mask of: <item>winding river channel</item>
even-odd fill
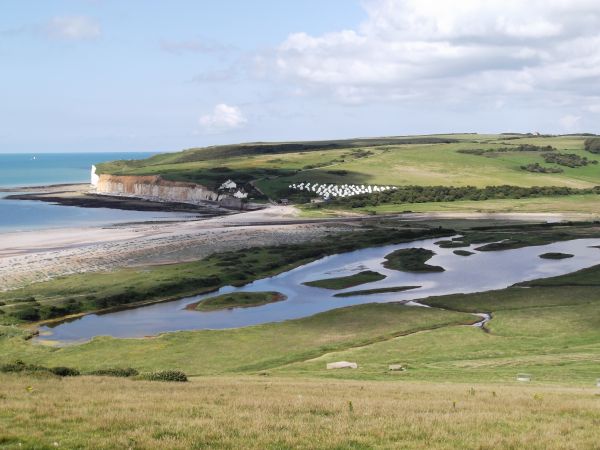
[[[58,341],[64,344],[81,342],[103,335],[125,338],[134,338],[181,330],[216,329],[233,328],[304,317],[336,308],[374,302],[408,302],[426,297],[456,293],[470,293],[504,288],[522,281],[561,275],[600,263],[600,249],[592,247],[600,244],[598,239],[581,239],[503,251],[479,252],[471,248],[464,248],[476,253],[468,257],[455,255],[452,249],[441,248],[434,243],[440,239],[430,239],[402,244],[370,248],[329,256],[270,278],[261,279],[239,288],[227,286],[214,293],[102,314],[91,314],[55,325],[41,327],[38,339]],[[277,291],[287,296],[287,300],[258,307],[205,312],[186,310],[186,306],[206,298],[237,291]],[[442,266],[446,271],[434,273],[410,273],[385,269],[382,265],[385,256],[397,249],[418,247],[433,250],[436,254],[427,264]],[[337,291],[305,286],[306,281],[351,275],[365,270],[374,270],[387,277],[383,280]],[[420,286],[420,288],[401,292],[345,297],[333,297],[336,293],[399,286]],[[573,258],[558,260],[543,259],[538,256],[549,251],[573,254]]]

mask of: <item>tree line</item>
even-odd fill
[[[514,199],[538,197],[546,197],[588,194],[600,194],[600,186],[586,189],[578,189],[558,186],[538,187],[523,187],[506,185],[490,186],[482,188],[471,186],[460,187],[446,186],[404,186],[392,191],[359,195],[354,197],[333,199],[330,204],[353,208],[371,207],[386,204],[418,203],[435,202],[448,202],[465,200],[480,201],[498,199]]]

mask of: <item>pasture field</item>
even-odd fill
[[[32,341],[29,328],[5,321],[0,327],[0,359],[3,364],[20,360],[27,364],[78,369],[83,375],[61,378],[46,372],[4,373],[0,370],[0,448],[241,448],[408,448],[584,448],[597,448],[600,388],[595,386],[600,376],[600,265],[571,274],[526,282],[503,290],[425,298],[418,301],[430,308],[388,303],[342,307],[306,318],[235,329],[172,332],[149,338],[125,339],[98,337],[82,345],[52,346]],[[598,236],[596,225],[506,224],[455,220],[431,222],[429,231],[442,224],[460,230],[465,241],[483,243],[510,237],[510,248],[578,237]],[[160,266],[154,277],[123,272],[62,278],[45,285],[55,300],[94,286],[99,290],[115,285],[111,295],[122,292],[129,283],[186,279],[193,274],[207,276],[192,266]],[[141,373],[168,370],[183,370],[192,380],[185,384],[88,375],[91,371],[132,367]],[[281,257],[292,267],[317,255],[297,254],[270,248],[247,253],[268,265]],[[378,234],[371,231],[358,240],[353,232],[353,246],[377,245]],[[326,370],[326,363],[345,360],[358,363],[358,369]],[[240,260],[233,252],[214,259],[211,271],[229,260]],[[379,224],[388,235],[398,226],[384,221]],[[26,293],[39,296],[44,289],[33,284]],[[528,384],[515,381],[520,372],[532,377]],[[473,326],[481,322],[483,312],[492,318],[482,327]],[[389,371],[390,364],[402,364],[404,371]],[[334,241],[347,250],[348,238]],[[415,223],[408,230],[429,230]]]
[[[463,135],[420,136],[401,138],[384,138],[357,140],[267,144],[250,144],[192,149],[177,153],[160,155],[140,161],[106,163],[99,165],[100,172],[133,175],[158,175],[171,180],[196,182],[214,188],[227,179],[259,188],[252,195],[258,200],[288,198],[301,203],[309,198],[287,189],[289,184],[299,182],[346,184],[369,184],[403,186],[470,186],[481,187],[506,185],[524,187],[568,187],[578,189],[592,188],[600,184],[600,164],[590,164],[580,167],[570,167],[544,162],[541,151],[520,151],[518,146],[527,145],[541,147],[552,146],[556,153],[568,153],[587,158],[591,162],[600,160],[600,156],[583,150],[586,136],[555,136],[551,137],[467,134]],[[547,199],[541,204],[531,199],[490,200],[471,202],[455,202],[436,204],[382,205],[368,210],[378,212],[455,210],[464,211],[511,211],[515,210],[585,212],[592,206],[592,213],[598,209],[587,195],[583,198],[559,199]],[[535,173],[526,171],[521,167],[537,163],[546,168],[560,168],[562,173]],[[498,152],[487,152],[480,155],[462,152],[476,149],[485,150],[502,149]]]
[[[164,383],[100,377],[82,377],[58,379],[0,374],[0,447],[8,449],[41,449],[64,448],[74,449],[153,448],[186,449],[418,449],[510,448],[547,449],[597,449],[598,393],[595,389],[546,386],[519,386],[512,384],[429,383],[389,381],[384,382],[241,376],[196,378],[187,383]]]

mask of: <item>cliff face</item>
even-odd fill
[[[243,203],[237,199],[227,196],[219,198],[218,194],[204,186],[198,184],[165,180],[158,176],[123,176],[100,174],[95,182],[96,193],[121,196],[128,196],[155,201],[200,204],[204,202],[219,202],[222,206],[239,209]]]

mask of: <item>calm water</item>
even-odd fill
[[[141,159],[149,157],[153,153],[111,152],[104,153],[50,153],[28,154],[0,154],[0,187],[36,186],[54,184],[89,182],[91,165],[102,162],[121,159]]]
[[[600,249],[589,247],[600,244],[599,240],[583,239],[527,248],[494,252],[480,252],[468,257],[455,256],[452,249],[441,249],[431,240],[366,249],[327,257],[271,278],[262,279],[241,288],[225,287],[217,293],[100,315],[89,315],[51,328],[41,327],[42,339],[51,339],[66,342],[81,342],[100,335],[120,337],[139,337],[180,330],[231,328],[298,318],[340,307],[373,302],[408,301],[434,295],[476,292],[504,288],[521,281],[565,274],[600,263]],[[422,288],[404,292],[342,298],[333,297],[334,293],[343,292],[304,286],[303,282],[319,279],[350,275],[367,269],[377,271],[387,276],[384,280],[344,290],[348,291],[386,287],[416,285]],[[188,311],[185,306],[205,298],[236,291],[278,291],[288,296],[287,300],[259,307],[210,312]],[[414,274],[385,269],[382,265],[385,256],[398,248],[426,247],[438,253],[428,263],[444,267],[446,272]],[[539,255],[548,252],[561,252],[575,254],[574,258],[557,261],[540,259]]]
[[[171,220],[191,217],[189,213],[175,213],[126,211],[103,208],[85,208],[55,205],[37,201],[19,201],[3,199],[8,193],[0,193],[0,232],[16,231],[63,227],[94,225],[104,225],[120,223],[159,220]],[[107,153],[55,154],[42,153],[40,154],[0,154],[0,187],[37,186],[55,184],[89,182],[91,164],[118,159],[136,159],[145,158],[152,155],[151,153]]]

